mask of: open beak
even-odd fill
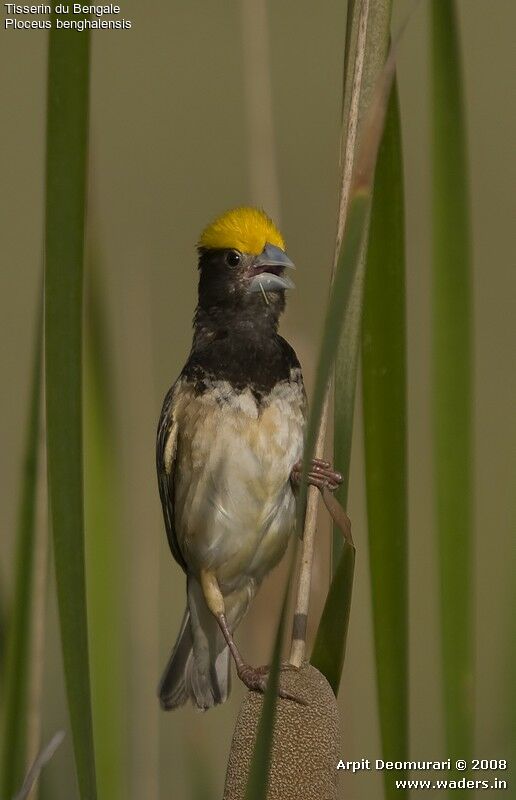
[[[282,249],[267,242],[262,252],[254,261],[251,273],[252,277],[249,286],[248,291],[252,292],[261,291],[271,291],[294,288],[293,280],[282,274],[285,268],[296,269],[293,263]]]

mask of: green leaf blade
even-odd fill
[[[36,529],[37,482],[41,409],[42,331],[41,305],[37,315],[26,434],[22,472],[20,504],[18,514],[15,563],[15,576],[13,608],[8,629],[8,649],[6,671],[6,686],[2,744],[0,793],[1,797],[11,798],[22,782],[26,768],[27,700],[29,673],[31,627],[31,609],[34,581],[34,560]]]
[[[321,361],[316,378],[315,400],[319,400],[319,380],[328,378],[330,369],[335,361],[334,425],[334,448],[335,462],[345,479],[336,496],[343,506],[347,504],[356,376],[361,334],[362,305],[366,247],[371,199],[378,150],[383,134],[387,107],[394,75],[395,62],[393,50],[387,56],[390,28],[391,0],[382,0],[370,6],[368,24],[368,43],[364,67],[368,100],[362,107],[362,121],[342,241],[323,339]],[[355,553],[354,547],[344,543],[341,531],[334,531],[332,553],[332,580],[319,625],[311,661],[326,677],[337,694],[344,660],[350,609]],[[310,418],[304,460],[312,456],[313,438]],[[315,407],[317,414],[322,403]]]
[[[433,206],[433,400],[435,454],[436,508],[439,546],[442,654],[446,737],[449,756],[467,759],[471,755],[473,743],[473,586],[472,581],[473,557],[472,503],[473,491],[472,402],[471,257],[466,140],[458,34],[454,2],[436,0],[431,5],[432,44]]]
[[[313,456],[318,419],[323,405],[325,389],[339,344],[343,320],[350,304],[356,271],[358,267],[370,208],[370,196],[368,192],[357,192],[350,201],[345,230],[334,282],[330,296],[324,329],[305,446],[304,464]],[[310,661],[326,678],[337,696],[344,659],[350,610],[355,558],[355,548],[342,542],[339,557],[319,625]]]
[[[364,434],[370,567],[378,697],[383,756],[385,760],[408,760],[408,695],[407,490],[406,392],[405,269],[403,175],[399,106],[395,84],[391,93],[383,140],[380,148],[375,178],[367,259],[362,327],[362,371]],[[394,787],[394,779],[403,775],[385,772],[384,776],[386,797],[399,797],[407,793]]]
[[[355,548],[344,541],[342,552],[329,591],[319,625],[310,660],[311,664],[325,676],[337,697],[344,663],[348,626],[350,613],[355,561]]]
[[[45,361],[49,503],[52,526],[58,602],[65,676],[79,788],[82,800],[96,800],[96,785],[93,746],[87,631],[84,550],[83,465],[82,426],[82,293],[88,114],[89,68],[89,32],[56,29],[56,14],[52,13],[53,26],[49,36],[47,142],[45,303]]]
[[[343,321],[349,307],[355,274],[358,264],[370,203],[369,192],[357,191],[350,200],[345,231],[334,280],[327,308],[317,366],[314,389],[307,429],[304,456],[304,465],[305,479],[308,469],[308,465],[314,454],[319,421],[324,403],[327,386],[334,363],[342,328]],[[307,490],[306,479],[301,482],[299,509],[304,509]]]
[[[266,800],[268,786],[275,720],[276,716],[281,660],[281,652],[285,626],[287,604],[290,588],[292,572],[291,568],[284,596],[280,617],[277,628],[267,685],[264,697],[262,710],[258,726],[255,745],[249,771],[245,800]]]
[[[85,380],[84,407],[85,453],[85,513],[87,590],[91,681],[92,687],[93,725],[99,799],[124,800],[128,793],[124,764],[128,763],[126,699],[129,695],[127,668],[124,656],[124,629],[121,606],[125,597],[121,554],[123,547],[117,510],[118,502],[116,422],[114,415],[109,339],[99,276],[95,266],[95,259],[91,259],[86,306]]]

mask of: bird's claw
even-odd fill
[[[252,667],[249,665],[245,664],[237,670],[240,679],[249,690],[258,692],[265,693],[267,687],[269,667]],[[301,705],[307,705],[306,701],[292,693],[281,688],[281,685],[278,689],[278,696],[284,699],[290,700]]]
[[[335,491],[342,482],[343,478],[341,474],[334,470],[330,462],[316,458],[315,457],[311,462],[307,477],[308,484],[316,487],[321,490],[326,487],[331,491]],[[301,461],[295,464],[292,470],[291,477],[293,482],[298,485],[301,483],[303,466]]]

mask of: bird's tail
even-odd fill
[[[161,707],[167,711],[185,704],[189,698],[198,708],[205,710],[226,701],[230,688],[230,653],[216,620],[206,606],[199,584],[195,579],[188,578],[188,604],[177,640],[160,682],[158,691]]]

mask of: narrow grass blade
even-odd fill
[[[58,731],[38,755],[28,772],[21,789],[12,800],[26,800],[29,796],[42,770],[52,758],[62,742],[65,735],[63,731]]]
[[[116,511],[117,503],[116,427],[110,378],[109,343],[96,259],[93,254],[87,282],[85,368],[85,506],[88,613],[94,735],[99,797],[111,800],[121,800],[128,795],[124,765],[128,763],[125,706],[129,692],[127,684],[127,667],[124,662],[123,629],[121,607],[124,593],[121,558],[123,547]]]
[[[344,317],[349,303],[353,281],[358,263],[370,202],[370,196],[367,189],[360,187],[351,198],[349,206],[345,231],[335,277],[327,308],[317,366],[314,390],[307,429],[304,460],[305,470],[313,455],[317,433],[318,421],[323,407],[327,385],[334,362]],[[305,480],[301,483],[305,490],[301,492],[302,498],[306,497]],[[303,508],[304,502],[298,505]]]
[[[384,134],[378,157],[372,207],[365,280],[362,331],[362,375],[365,458],[370,567],[379,710],[383,758],[390,761],[408,760],[408,627],[407,572],[407,482],[405,279],[403,173],[400,121],[397,87],[393,84]],[[403,777],[400,773],[384,772],[385,795],[392,798],[406,795],[405,790],[396,789],[393,779]]]
[[[449,0],[435,0],[431,4],[432,41],[433,209],[433,373],[436,505],[439,547],[442,639],[442,671],[444,687],[444,711],[448,755],[467,759],[471,756],[473,739],[473,612],[472,579],[473,557],[472,504],[472,346],[471,323],[471,265],[466,138],[458,34],[454,3]]]
[[[340,337],[342,321],[350,299],[354,276],[358,265],[370,204],[370,193],[362,188],[351,198],[338,267],[328,308],[323,337],[323,343],[316,376],[316,384],[308,428],[305,458],[310,458],[315,444],[316,414],[320,413],[324,399],[324,392]],[[336,695],[338,691],[344,658],[350,609],[355,557],[355,548],[343,542],[336,571],[332,580],[319,625],[310,661],[314,667],[324,674]]]
[[[356,381],[360,349],[362,308],[366,250],[367,242],[364,236],[363,247],[352,286],[350,302],[343,324],[335,366],[334,413],[334,459],[344,478],[336,496],[343,507],[347,507]],[[359,42],[362,11],[361,6],[368,6],[366,22],[366,34],[362,84],[360,92],[354,101],[357,107],[356,112],[361,123],[358,130],[359,143],[364,133],[364,121],[367,117],[368,108],[374,95],[375,83],[382,71],[389,47],[392,0],[361,0],[348,9],[348,22],[353,26],[346,47],[356,48]],[[336,571],[339,557],[343,549],[342,537],[338,530],[334,530],[332,541],[332,553],[331,558],[332,574]],[[356,78],[349,73],[346,78],[346,95],[343,106],[345,111],[351,113],[353,85]]]
[[[345,654],[348,627],[351,605],[355,560],[355,548],[345,542],[325,604],[324,611],[320,621],[310,660],[311,664],[325,676],[336,695],[338,694]]]
[[[4,598],[2,589],[0,592],[0,704],[4,697],[4,678],[7,667],[6,663],[7,621],[7,617]]]
[[[308,428],[305,459],[311,458],[315,441],[316,419],[321,410],[326,382],[341,338],[342,322],[346,318],[346,328],[351,338],[339,352],[339,367],[336,371],[336,447],[343,442],[349,448],[351,441],[352,410],[355,376],[354,363],[356,359],[353,351],[360,338],[360,277],[357,273],[363,255],[364,237],[366,233],[378,150],[383,133],[387,109],[395,68],[395,48],[391,47],[388,57],[375,85],[370,106],[361,131],[359,151],[354,170],[345,228],[326,319],[313,403]],[[311,659],[311,663],[323,672],[337,693],[344,656],[350,607],[354,559],[354,549],[343,542],[339,547],[340,556],[321,618]],[[386,4],[381,18],[383,35],[388,36],[390,5]],[[347,490],[349,452],[344,452],[344,494]],[[351,317],[348,312],[352,302],[353,306]],[[340,369],[341,382],[337,381]]]
[[[26,768],[27,708],[30,660],[31,618],[31,608],[33,592],[38,460],[41,412],[42,328],[41,302],[38,301],[30,392],[23,465],[21,479],[21,492],[18,516],[16,543],[14,593],[13,606],[8,628],[5,705],[3,724],[0,797],[11,797],[21,782]]]
[[[268,682],[257,732],[256,742],[250,768],[246,792],[246,800],[265,800],[267,793],[273,737],[278,692],[282,645],[285,626],[287,604],[292,576],[292,567],[291,567],[282,605],[281,612],[276,634],[268,678]],[[292,560],[292,565],[296,562]]]
[[[314,453],[318,422],[324,404],[326,389],[339,341],[343,318],[349,303],[355,272],[357,268],[370,205],[370,195],[363,187],[359,187],[352,196],[349,205],[346,226],[334,281],[328,305],[316,375],[315,386],[307,430],[304,459],[304,469]],[[354,546],[344,544],[338,566],[327,597],[310,660],[311,664],[323,673],[337,695],[343,665],[351,601],[355,556]],[[306,488],[301,494],[299,506],[304,507]]]
[[[53,27],[49,35],[47,134],[46,237],[45,290],[45,353],[49,502],[53,536],[56,579],[65,677],[79,787],[82,800],[95,800],[96,790],[91,711],[85,585],[84,550],[82,411],[82,288],[88,115],[89,33],[56,28],[56,14],[52,14]]]

